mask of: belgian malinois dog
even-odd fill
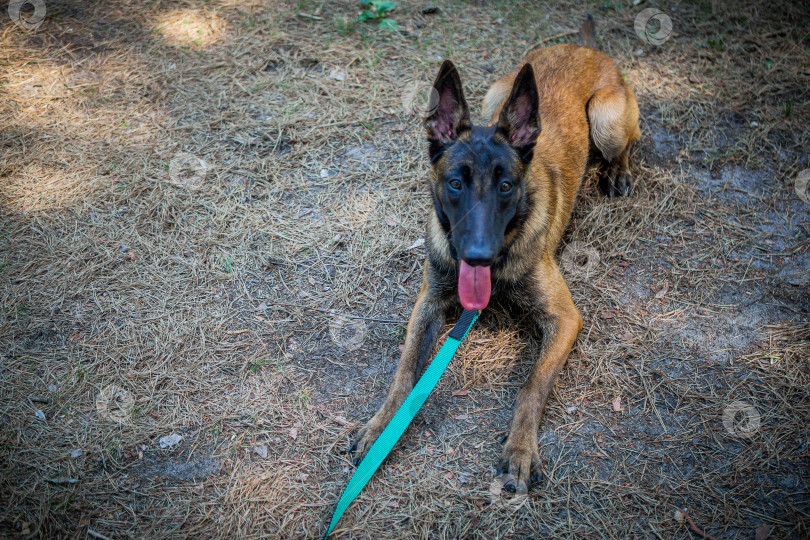
[[[541,476],[538,435],[540,421],[550,393],[583,324],[554,256],[591,156],[601,165],[599,187],[608,196],[629,195],[634,183],[627,164],[631,144],[640,137],[638,108],[634,93],[610,58],[595,48],[594,21],[589,15],[581,30],[582,46],[563,44],[531,52],[514,71],[497,80],[485,96],[482,115],[491,119],[488,126],[473,126],[458,73],[451,61],[444,61],[434,84],[437,102],[425,121],[431,166],[430,188],[435,210],[429,217],[426,240],[427,254],[421,290],[409,321],[405,345],[383,406],[359,432],[351,450],[359,462],[409,394],[430,356],[445,323],[445,313],[459,303],[467,310],[483,310],[494,296],[499,304],[529,320],[542,341],[541,352],[529,378],[518,394],[511,424],[497,469],[507,488],[524,494]]]

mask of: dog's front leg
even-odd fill
[[[505,442],[497,473],[503,479],[505,487],[520,494],[526,494],[532,483],[541,479],[538,439],[539,425],[550,393],[582,326],[581,317],[572,300],[569,291],[557,266],[553,261],[548,261],[532,280],[533,293],[529,307],[535,325],[542,336],[542,349],[540,357],[534,366],[528,380],[519,392],[514,410],[510,432]]]
[[[449,302],[429,287],[426,272],[422,287],[408,324],[405,345],[384,402],[381,408],[363,428],[359,431],[349,452],[355,455],[354,461],[357,465],[408,396],[425,365],[443,327]]]

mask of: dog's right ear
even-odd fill
[[[454,141],[463,130],[471,129],[469,109],[464,97],[461,81],[455,66],[448,60],[444,60],[434,84],[429,100],[429,113],[424,122],[427,132],[427,138],[430,144],[429,153],[432,162],[441,154],[446,145]]]

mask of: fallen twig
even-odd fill
[[[103,540],[111,540],[109,537],[104,535],[89,528],[88,527],[87,534],[91,536],[98,539]]]
[[[273,302],[270,307],[274,305],[303,309],[312,310],[325,313],[332,315],[338,315],[353,319],[359,319],[368,321],[395,324],[407,324],[408,321],[402,320],[387,319],[368,317],[341,313],[332,309],[328,309],[278,302]]]
[[[316,15],[307,14],[305,13],[299,12],[297,15],[300,17],[306,18],[319,21],[325,20],[323,18]]]
[[[548,42],[570,35],[579,34],[580,30],[570,30],[545,38],[528,48],[524,54],[524,56],[533,50]]]
[[[717,540],[716,538],[710,535],[704,531],[699,527],[696,524],[692,519],[686,511],[682,511],[684,519],[688,525],[690,530],[701,537],[707,540]]]

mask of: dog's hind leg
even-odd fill
[[[426,265],[422,288],[413,310],[408,324],[405,345],[384,402],[379,410],[359,431],[349,452],[354,454],[354,463],[358,464],[408,396],[422,371],[436,343],[445,323],[446,312],[450,305],[450,299],[430,287],[428,283],[429,270]]]
[[[631,195],[633,188],[633,178],[629,169],[629,153],[633,142],[641,136],[638,126],[638,107],[631,89],[619,84],[611,84],[598,89],[590,99],[587,106],[587,113],[590,125],[590,139],[603,160],[603,164],[601,168],[599,186],[602,193],[612,197],[616,196]]]

